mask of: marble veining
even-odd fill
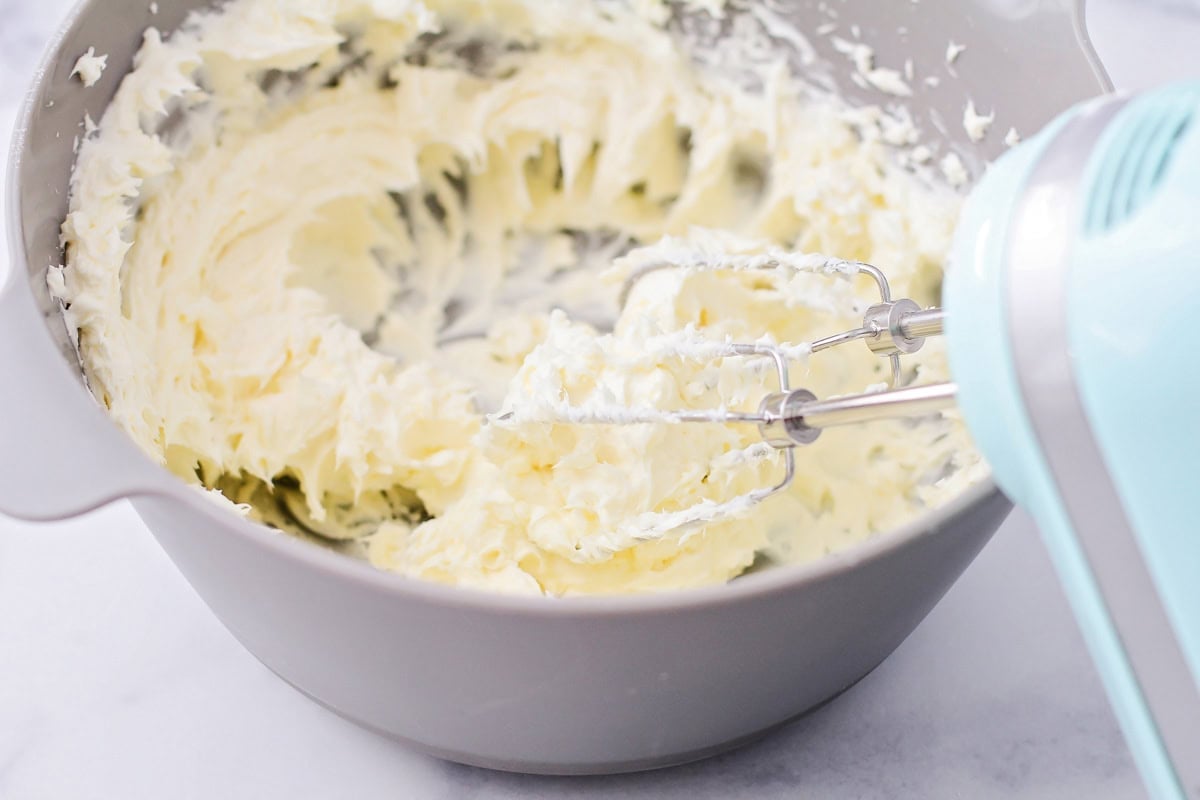
[[[0,799],[78,798],[464,798],[816,798],[1092,798],[1142,798],[1142,788],[1040,543],[1027,517],[1017,514],[929,618],[889,661],[844,697],[800,722],[749,747],[696,765],[634,776],[568,779],[507,775],[438,762],[364,732],[317,707],[270,674],[223,629],[161,552],[130,507],[123,503],[76,522],[32,527],[0,518]],[[1097,44],[1118,84],[1135,88],[1182,73],[1200,74],[1188,51],[1200,29],[1200,0],[1171,0],[1155,13],[1135,0],[1093,0],[1090,17]],[[0,0],[0,144],[4,144],[26,81],[67,0]],[[1141,44],[1153,41],[1160,59],[1148,66]]]

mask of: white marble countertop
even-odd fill
[[[754,746],[699,764],[644,775],[563,780],[501,774],[437,762],[363,731],[319,708],[272,676],[221,627],[175,570],[128,505],[121,504],[82,520],[56,526],[26,526],[0,518],[0,798],[19,800],[82,798],[573,798],[973,798],[1135,798],[1145,796],[1034,528],[1017,514],[922,626],[883,666],[843,698]],[[1200,33],[1200,0],[1169,0],[1160,12],[1137,0],[1093,0],[1092,34],[1118,86],[1139,87],[1171,76],[1200,75],[1193,48]],[[0,129],[6,137],[12,109],[66,0],[0,0]]]

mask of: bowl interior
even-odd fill
[[[1107,82],[1077,24],[1083,12],[1073,0],[1027,4],[941,0],[880,4],[867,0],[838,3],[836,21],[829,16],[827,4],[802,0],[757,3],[753,11],[731,12],[718,23],[702,15],[680,15],[680,24],[698,41],[719,40],[741,14],[769,32],[779,21],[803,34],[773,37],[796,71],[821,89],[835,91],[855,103],[905,107],[934,153],[956,151],[974,174],[1005,149],[1004,134],[1010,127],[1030,134],[1065,107],[1108,88]],[[9,203],[14,264],[25,264],[30,286],[49,335],[83,387],[75,350],[44,281],[47,266],[64,263],[59,230],[67,209],[70,175],[85,116],[99,120],[131,63],[147,26],[173,31],[192,10],[214,4],[203,0],[161,0],[152,6],[143,0],[84,0],[69,16],[36,77],[14,142]],[[838,38],[870,44],[878,65],[904,72],[911,61],[913,97],[900,99],[863,86],[852,60],[839,50]],[[971,141],[960,120],[968,98],[982,110],[996,108],[998,119],[989,137],[978,143]],[[77,58],[90,48],[109,57],[107,70],[97,85],[87,89],[71,74]],[[953,42],[967,47],[953,64],[947,64],[947,47]]]

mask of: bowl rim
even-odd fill
[[[806,562],[783,564],[719,584],[635,594],[549,596],[513,594],[439,583],[380,569],[367,562],[341,554],[238,516],[216,504],[163,467],[154,463],[129,439],[129,449],[167,478],[160,486],[133,493],[125,499],[170,501],[183,504],[245,543],[330,578],[356,583],[394,598],[477,612],[549,618],[618,616],[625,617],[689,611],[744,602],[793,591],[883,559],[924,538],[946,532],[947,522],[995,499],[1008,503],[990,474],[940,506],[925,511],[908,522]],[[91,0],[80,0],[66,13],[51,37],[18,110],[8,162],[6,230],[13,259],[3,291],[20,282],[32,290],[29,256],[21,231],[20,174],[39,89],[65,39]],[[1098,89],[1103,92],[1111,89],[1102,70],[1097,68]],[[81,382],[74,387],[82,401],[93,402]],[[1075,0],[1081,17],[1085,0]],[[50,337],[49,329],[42,327],[37,335]],[[1083,49],[1090,59],[1095,56],[1089,45]],[[22,299],[34,303],[32,291]]]

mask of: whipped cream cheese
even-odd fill
[[[493,0],[323,0],[303,3],[233,0],[196,15],[168,39],[152,28],[108,111],[81,143],[64,237],[69,257],[48,279],[74,331],[90,388],[120,426],[153,458],[230,509],[276,527],[360,543],[373,564],[405,575],[488,590],[559,595],[659,591],[727,581],[755,565],[810,560],[912,519],[977,479],[983,469],[954,415],[835,431],[799,454],[793,489],[758,506],[739,498],[779,481],[782,459],[745,426],[710,424],[561,424],[554,413],[569,405],[597,411],[750,408],[775,387],[770,365],[718,356],[723,342],[788,342],[793,382],[825,395],[861,391],[885,377],[886,364],[860,348],[809,355],[805,342],[858,324],[872,289],[823,257],[781,254],[826,253],[881,265],[899,294],[934,303],[958,207],[954,193],[929,187],[894,164],[878,122],[809,91],[775,64],[755,68],[755,79],[696,63],[661,2]],[[907,362],[913,380],[944,378],[945,352],[935,342]],[[685,267],[648,274],[619,309],[620,283],[650,260],[664,257]],[[773,257],[804,269],[711,269],[718,253],[745,267]],[[684,13],[730,15],[719,3],[702,2]]]

